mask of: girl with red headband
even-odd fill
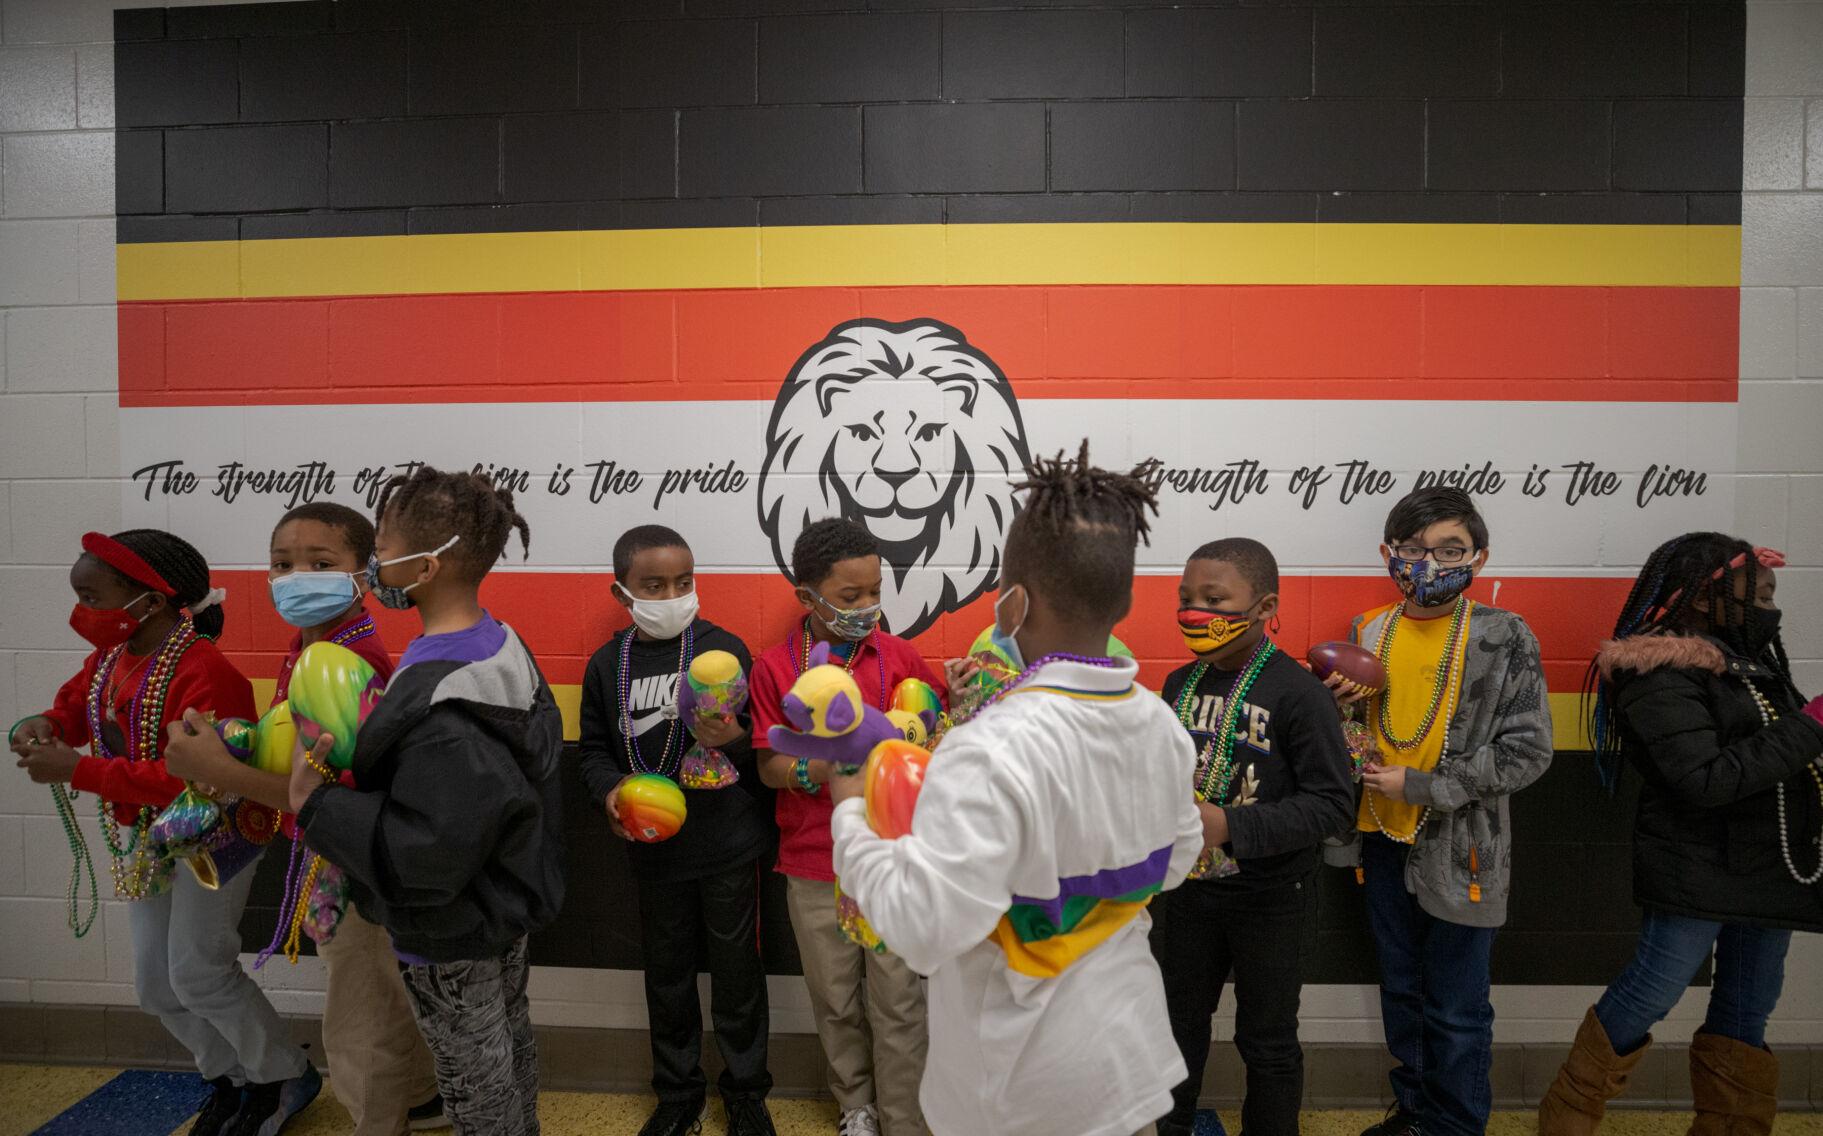
[[[208,565],[196,548],[166,531],[139,528],[111,536],[88,532],[69,579],[77,598],[69,624],[94,647],[80,673],[61,687],[51,708],[13,725],[8,743],[34,781],[96,796],[117,895],[128,900],[138,998],[191,1053],[214,1092],[190,1131],[204,1135],[274,1133],[317,1094],[320,1079],[261,990],[239,967],[239,923],[255,873],[246,870],[211,891],[189,871],[178,871],[146,833],[153,818],[184,786],[167,772],[162,754],[168,728],[188,706],[223,717],[257,718],[251,686],[212,641],[223,631],[225,590],[211,587]],[[88,930],[77,918],[74,880],[70,892],[72,930]],[[87,850],[73,836],[82,861]]]
[[[1568,1059],[1540,1105],[1542,1136],[1586,1136],[1596,1129],[1607,1101],[1622,1091],[1652,1041],[1649,1031],[1668,1014],[1713,954],[1713,974],[1705,1021],[1691,1040],[1689,1060],[1697,1136],[1770,1133],[1779,1088],[1778,1061],[1765,1045],[1766,1023],[1779,998],[1791,931],[1823,932],[1823,698],[1806,699],[1795,686],[1780,635],[1775,576],[1783,555],[1722,534],[1701,532],[1673,538],[1650,555],[1622,609],[1613,634],[1591,666],[1587,690],[1595,695],[1589,724],[1604,782],[1613,790],[1621,757],[1642,776],[1634,833],[1634,894],[1644,913],[1636,956],[1585,1016]]]

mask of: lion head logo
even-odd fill
[[[883,607],[891,631],[911,637],[997,585],[1003,536],[1016,510],[1011,484],[1029,457],[1017,401],[1002,371],[957,329],[929,318],[900,323],[858,318],[838,325],[799,358],[776,398],[767,433],[767,450],[757,492],[761,525],[771,540],[775,561],[788,576],[791,545],[807,523],[835,514],[860,522],[878,539],[885,568]]]

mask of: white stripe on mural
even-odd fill
[[[1291,571],[1348,571],[1372,560],[1386,510],[1422,476],[1466,476],[1489,518],[1497,572],[1599,575],[1638,562],[1666,535],[1696,527],[1728,527],[1734,515],[1735,405],[1702,403],[1039,400],[989,409],[929,386],[924,400],[904,397],[908,383],[830,395],[828,411],[788,404],[774,424],[772,402],[274,406],[122,409],[121,429],[127,522],[166,526],[193,536],[216,564],[263,564],[270,523],[295,501],[327,498],[365,508],[381,480],[407,462],[482,468],[514,485],[533,532],[531,567],[568,570],[606,565],[615,536],[629,526],[658,520],[686,534],[704,571],[771,571],[803,520],[842,511],[864,517],[896,562],[917,566],[889,602],[901,627],[937,615],[945,586],[964,602],[992,583],[977,549],[997,549],[1010,509],[1009,470],[1025,454],[1072,452],[1086,434],[1097,463],[1121,467],[1148,455],[1162,460],[1167,481],[1152,547],[1141,552],[1142,570],[1172,571],[1199,543],[1229,534],[1265,540]]]

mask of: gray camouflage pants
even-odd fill
[[[527,940],[523,936],[502,956],[493,959],[406,966],[403,973],[414,1016],[432,1053],[446,1114],[458,1136],[539,1136],[537,1113],[538,1077],[535,1035],[529,1018]]]

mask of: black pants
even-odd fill
[[[717,1084],[726,1096],[765,1096],[773,1083],[766,1064],[769,1023],[766,977],[757,941],[759,886],[757,865],[750,861],[695,880],[638,882],[655,1091],[661,1100],[697,1100],[705,1094],[706,1080],[701,1065],[702,1017],[697,985],[699,932],[706,943],[706,964],[711,977],[711,1008],[718,1049],[725,1065]]]
[[[1303,1059],[1297,1031],[1302,978],[1301,956],[1314,905],[1314,875],[1260,892],[1236,893],[1216,883],[1191,882],[1161,897],[1164,908],[1156,949],[1164,977],[1172,1029],[1190,1076],[1173,1090],[1174,1106],[1165,1123],[1187,1127],[1193,1122],[1210,1045],[1211,1019],[1230,971],[1234,976],[1235,1044],[1246,1066],[1246,1090],[1241,1117],[1244,1136],[1297,1136],[1303,1086]]]

